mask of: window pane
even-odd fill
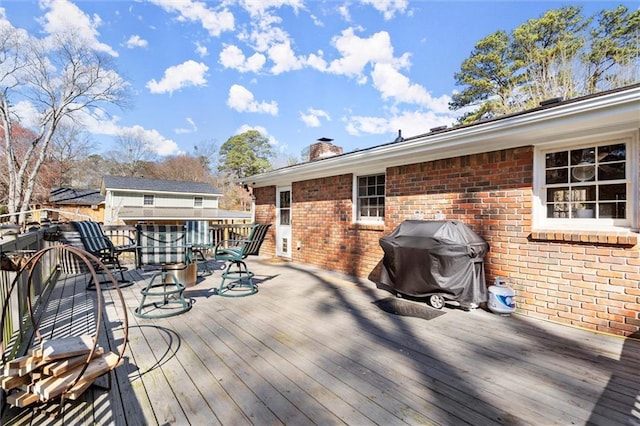
[[[552,218],[569,218],[569,203],[550,203],[547,207],[547,217]]]
[[[546,184],[564,183],[568,183],[568,171],[567,167],[562,169],[555,169],[546,171]]]
[[[625,161],[626,157],[626,144],[616,144],[614,145],[602,146],[598,148],[598,156],[599,162]]]
[[[280,207],[282,208],[286,208],[290,207],[290,191],[282,191],[284,192],[280,192]]]
[[[595,169],[596,171],[595,165],[586,163],[581,163],[581,164],[571,168],[571,172],[572,182],[578,182],[595,181]]]
[[[290,210],[288,209],[281,209],[280,212],[280,224],[283,225],[289,225],[290,223]]]
[[[625,179],[625,163],[612,163],[608,164],[603,164],[598,167],[598,180],[614,180]]]
[[[590,164],[595,164],[595,147],[589,147],[585,148],[571,151],[571,164],[574,165],[587,163]]]
[[[609,201],[616,200],[614,201],[626,200],[626,185],[622,184],[617,184],[613,185],[599,185],[598,198],[601,201]]]
[[[617,203],[599,203],[599,218],[626,219],[626,203],[622,202]]]
[[[558,188],[551,188],[547,189],[547,202],[553,202],[566,201],[570,200],[568,187],[560,187]]]
[[[596,201],[596,186],[585,186],[583,187],[574,187],[571,192],[571,201]]]
[[[550,153],[546,155],[546,168],[552,168],[557,167],[568,166],[568,154],[565,150],[564,152]]]

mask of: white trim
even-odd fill
[[[533,218],[532,225],[534,230],[547,229],[578,230],[619,231],[637,230],[640,223],[638,210],[639,196],[638,162],[639,164],[638,130],[631,132],[593,134],[589,137],[581,137],[561,140],[557,140],[554,144],[546,143],[536,146],[534,150],[532,195],[533,201],[532,212]],[[594,145],[600,145],[618,142],[627,142],[626,174],[627,194],[627,219],[623,220],[605,219],[578,219],[574,220],[548,219],[546,215],[546,208],[544,203],[545,195],[541,192],[545,185],[544,173],[545,165],[545,152],[553,150],[568,150],[576,147]]]
[[[352,223],[357,224],[376,225],[385,224],[387,201],[387,180],[386,173],[383,169],[383,171],[379,171],[365,174],[353,175],[352,186]],[[358,182],[359,178],[363,177],[372,176],[377,176],[382,174],[385,178],[385,192],[384,196],[385,202],[385,214],[382,218],[378,219],[359,219],[358,202],[358,191],[359,187]]]

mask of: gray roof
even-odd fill
[[[210,220],[233,219],[251,219],[250,212],[235,211],[219,209],[193,208],[142,207],[134,207],[129,206],[121,208],[118,212],[118,218],[122,220],[136,220],[140,221],[147,220],[179,220],[202,219]]]
[[[50,193],[49,202],[53,204],[64,205],[96,205],[103,204],[106,198],[101,194],[99,189],[85,189],[63,188],[53,188]]]
[[[181,193],[215,195],[222,195],[222,192],[209,183],[166,180],[158,179],[153,179],[134,177],[112,176],[104,176],[102,184],[102,193],[104,194],[108,189],[157,192]]]

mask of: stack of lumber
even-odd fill
[[[88,356],[93,346],[93,338],[87,334],[83,336],[44,340],[40,346],[31,350],[24,356],[9,361],[4,364],[0,378],[1,387],[8,393],[6,402],[13,406],[24,407],[36,402],[44,402],[57,397],[65,393],[65,398],[75,400],[99,377],[122,364],[122,360],[117,354],[110,352],[105,354],[103,348],[97,346],[83,374],[71,389],[67,389],[78,377],[88,360]]]

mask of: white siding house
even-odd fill
[[[101,189],[101,193],[105,196],[105,208],[104,223],[108,225],[127,224],[131,225],[141,221],[152,222],[180,222],[186,220],[195,219],[215,221],[236,220],[250,220],[250,213],[225,210],[219,209],[219,200],[222,195],[221,191],[207,183],[176,181],[130,177],[112,176],[104,176]]]

